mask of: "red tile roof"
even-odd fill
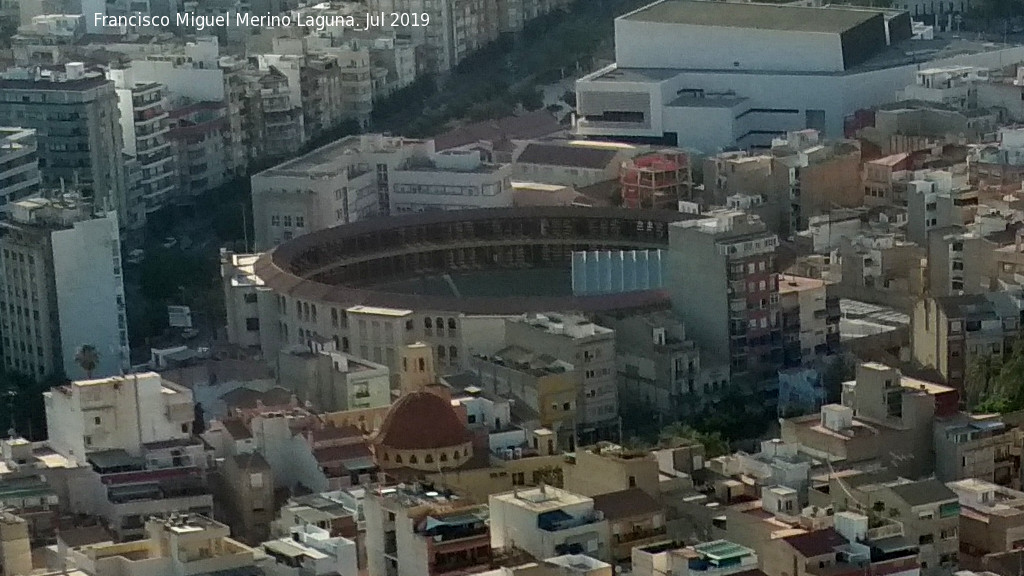
[[[434,140],[436,151],[465,146],[483,141],[498,142],[505,140],[528,140],[550,135],[564,130],[553,115],[545,110],[540,110],[517,116],[510,116],[498,119],[484,121],[466,125],[437,136]]]
[[[355,459],[362,458],[372,457],[372,453],[367,445],[362,443],[353,444],[316,449],[313,452],[314,457],[321,465],[330,463],[343,462]]]

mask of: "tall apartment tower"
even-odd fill
[[[120,258],[120,244],[116,213],[112,211],[94,211],[92,205],[69,194],[56,199],[34,198],[14,202],[5,207],[6,219],[0,225],[0,320],[4,368],[41,379],[54,374],[63,374],[70,378],[103,377],[119,374],[128,362],[127,326]],[[88,373],[75,362],[78,351],[84,345],[91,345],[98,354],[98,362]]]
[[[11,201],[34,195],[39,191],[40,179],[38,164],[37,139],[35,130],[16,127],[0,127],[0,207]]]
[[[165,86],[161,83],[136,81],[130,68],[108,70],[108,77],[114,82],[120,113],[120,125],[125,153],[137,160],[140,177],[137,182],[133,182],[135,189],[130,191],[125,224],[129,229],[140,229],[145,223],[145,215],[158,211],[171,203],[177,190],[178,179],[176,158],[169,139],[170,123]]]
[[[766,379],[782,365],[782,343],[779,313],[779,290],[775,258],[778,240],[757,217],[744,212],[731,210],[711,214],[708,218],[670,224],[668,259],[668,285],[673,306],[687,325],[701,327],[692,336],[702,348],[727,353],[734,379],[742,378],[755,383]]]
[[[119,123],[118,101],[113,83],[100,74],[87,73],[82,63],[67,63],[63,73],[54,72],[45,77],[37,71],[15,70],[0,76],[0,125],[13,126],[35,129],[37,134],[39,163],[43,184],[58,189],[62,180],[69,186],[77,181],[81,190],[95,197],[96,205],[118,210],[119,219],[126,216],[125,185],[122,132]]]

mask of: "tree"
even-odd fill
[[[543,95],[541,91],[532,86],[520,91],[517,95],[518,102],[522,104],[525,109],[529,111],[534,111],[543,108],[544,104]]]
[[[558,488],[562,488],[564,483],[563,478],[563,471],[561,467],[557,466],[547,466],[537,469],[533,474],[533,484],[539,485],[543,482],[544,484]]]
[[[995,397],[993,386],[1000,369],[990,354],[973,358],[969,364],[965,376],[965,401],[968,407],[978,406],[983,401]]]
[[[965,379],[966,401],[970,410],[977,413],[997,413],[1016,411],[1024,409],[1024,340],[1018,340],[1005,358],[988,355],[977,357],[969,363]]]
[[[1024,13],[1024,0],[983,0],[974,6],[974,10],[977,14],[985,18],[994,18],[998,19],[1016,17]]]
[[[706,433],[680,423],[673,423],[663,429],[661,433],[661,438],[663,441],[682,440],[687,440],[699,443],[703,445],[705,449],[705,458],[713,458],[730,453],[729,442],[723,438],[719,432]]]
[[[205,412],[202,403],[196,402],[194,406],[194,417],[192,431],[194,435],[200,435],[206,430],[205,417]]]
[[[86,379],[91,379],[93,372],[98,365],[100,356],[94,345],[84,344],[77,350],[75,357],[75,362],[85,371]]]
[[[840,401],[843,383],[855,378],[855,365],[848,357],[840,355],[832,359],[822,374],[822,382],[825,392],[825,403],[836,403]]]
[[[40,440],[46,437],[45,407],[42,395],[53,386],[66,384],[66,379],[61,376],[55,376],[39,381],[31,376],[13,372],[0,371],[0,392],[7,397],[0,404],[0,423],[3,427],[12,426],[17,434],[25,437],[30,440]]]

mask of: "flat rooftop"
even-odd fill
[[[684,0],[663,0],[620,17],[626,20],[661,23],[753,29],[837,34],[848,30],[882,14],[868,10],[853,10],[833,7],[825,8],[815,8],[768,4],[738,3]]]
[[[823,288],[825,284],[824,280],[792,275],[780,275],[779,280],[779,292],[782,294]]]
[[[542,488],[533,488],[511,492],[491,495],[491,499],[529,509],[539,513],[592,502],[591,498],[560,489],[546,486]]]
[[[986,42],[944,35],[930,40],[906,40],[890,46],[881,47],[877,52],[865,61],[840,71],[803,71],[735,68],[720,69],[678,68],[642,68],[622,67],[612,64],[587,75],[581,80],[590,81],[624,83],[661,83],[688,72],[712,72],[717,74],[762,75],[813,76],[826,77],[852,75],[871,71],[918,64],[926,64],[936,60],[951,58],[958,56],[993,52],[1013,48],[1018,45]],[[709,1],[705,3],[726,6],[752,6],[748,4],[736,4]],[[801,10],[815,10],[819,9],[784,7]],[[693,4],[704,4],[699,2],[682,2]]]
[[[312,178],[332,177],[349,170],[353,166],[365,161],[365,153],[391,153],[407,147],[423,143],[423,141],[394,137],[386,137],[376,140],[355,135],[346,137],[323,146],[291,160],[286,161],[257,174],[257,176],[272,177],[286,176],[291,177]]]

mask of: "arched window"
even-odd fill
[[[347,337],[343,337],[341,341],[342,346],[341,349],[344,352],[349,352],[350,348],[349,340]]]
[[[388,452],[384,452],[383,455],[383,461],[387,462],[390,460]]]
[[[395,458],[395,462],[401,464],[402,462],[402,458],[400,454],[396,454]]]
[[[427,330],[432,328],[432,322],[431,318],[428,317],[424,319],[424,326]]]
[[[451,330],[456,330],[456,322],[454,318],[449,318],[448,321],[448,329]]]
[[[437,355],[439,359],[444,359],[445,357],[445,347],[441,345],[437,346]]]
[[[457,360],[458,354],[458,350],[456,346],[450,346],[449,349],[449,357],[450,361],[454,362]]]
[[[424,462],[429,464],[434,462],[433,456],[432,455],[428,453],[425,457],[424,460]]]
[[[436,326],[440,335],[443,330],[444,328],[444,322],[443,318],[437,316],[436,321]]]
[[[453,452],[453,459],[457,461],[460,457],[459,453],[457,450]]]
[[[418,460],[415,454],[409,456],[409,463],[412,464],[417,464],[418,462]]]
[[[440,461],[443,462],[447,462],[448,458],[447,457],[447,453],[443,452],[440,455]]]

